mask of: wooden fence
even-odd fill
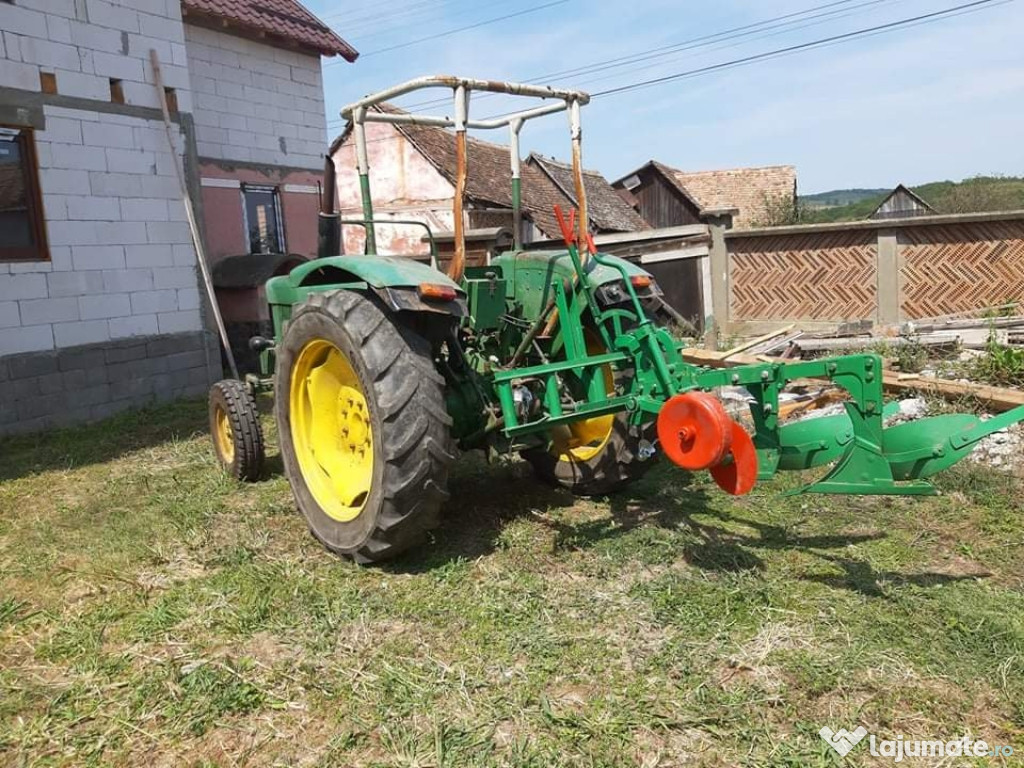
[[[919,217],[911,219],[800,226],[758,230],[726,230],[723,238],[712,237],[711,270],[716,325],[729,333],[753,333],[794,322],[809,330],[866,320],[884,325],[967,312],[1014,301],[1024,303],[1024,211],[1006,213]]]

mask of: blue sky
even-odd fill
[[[653,158],[686,171],[775,164],[796,164],[802,194],[847,187],[885,187],[993,173],[1024,175],[1024,2],[1014,1],[973,13],[821,49],[618,95],[596,98],[584,111],[584,164],[613,180]],[[543,75],[634,54],[825,5],[829,0],[674,2],[670,0],[569,0],[508,20],[391,51],[374,51],[540,5],[554,0],[397,0],[385,3],[368,0],[305,0],[307,5],[365,55],[354,64],[333,64],[325,68],[326,103],[331,136],[339,132],[339,107],[365,93],[420,75],[443,73],[498,79],[548,82],[593,91],[709,65],[959,5],[966,0],[874,0],[853,0],[832,5],[833,16],[793,22],[804,28],[771,30],[753,38],[721,41],[605,72],[548,78]],[[523,147],[567,159],[569,130],[563,116],[553,116],[525,127]],[[508,104],[499,98],[473,104],[472,114],[482,116],[502,111]],[[425,99],[418,95],[399,102],[407,104]],[[434,107],[435,114],[450,114],[450,108]],[[487,138],[504,143],[503,132]]]

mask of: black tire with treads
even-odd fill
[[[632,434],[625,413],[616,415],[607,444],[598,454],[588,460],[563,461],[544,448],[539,448],[523,451],[521,455],[530,463],[538,476],[550,484],[565,488],[575,495],[584,496],[601,496],[617,492],[642,476],[657,462],[653,457],[642,459],[639,454],[640,439],[654,440],[652,425],[645,425],[639,435]]]
[[[265,455],[264,438],[255,401],[245,384],[238,380],[226,379],[215,383],[211,388],[209,396],[209,421],[218,460],[227,472],[236,479],[251,482],[259,479],[263,470]],[[216,439],[218,410],[224,412],[227,416],[230,427],[234,450],[230,462],[222,453]]]
[[[435,369],[429,341],[399,324],[393,314],[383,309],[376,299],[350,290],[313,293],[292,314],[277,352],[275,411],[284,466],[297,504],[315,537],[329,550],[363,563],[386,560],[420,542],[428,531],[437,526],[440,507],[447,498],[448,471],[455,458],[450,434],[451,420],[446,411],[443,378]],[[291,375],[295,360],[306,344],[317,339],[327,340],[344,354],[357,376],[367,402],[373,438],[374,463],[370,493],[360,514],[351,521],[340,521],[325,514],[306,485],[295,453],[290,410]]]
[[[656,439],[654,422],[631,428],[625,411],[615,414],[608,441],[600,452],[586,460],[562,460],[545,447],[532,448],[521,452],[521,456],[531,465],[538,477],[550,484],[564,488],[578,496],[603,496],[619,491],[645,474],[656,462],[656,456],[643,457],[640,450],[642,441],[653,443]],[[624,385],[627,378],[633,375],[631,371],[619,371],[610,375],[617,385]],[[588,342],[589,353],[603,352],[603,347],[590,348],[597,341],[593,333]]]

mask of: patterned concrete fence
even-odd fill
[[[1006,213],[933,216],[912,219],[798,226],[758,230],[726,230],[721,238],[712,237],[712,276],[716,325],[730,333],[759,333],[794,321],[806,330],[831,328],[843,322],[870,321],[881,325],[961,313],[1011,301],[1024,302],[1024,211]]]

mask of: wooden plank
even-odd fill
[[[901,380],[899,376],[886,372],[883,379],[885,390],[892,392],[909,392],[934,394],[954,402],[968,398],[976,400],[990,410],[997,412],[1007,411],[1020,406],[1024,406],[1024,391],[971,383],[964,383],[927,377],[921,377],[910,380]]]
[[[1009,333],[1005,330],[980,328],[922,333],[911,337],[899,336],[891,337],[869,336],[838,338],[811,338],[803,337],[798,344],[805,351],[862,349],[875,344],[883,344],[893,347],[916,344],[922,346],[945,346],[958,344],[963,347],[980,349],[986,347],[992,335],[999,344],[1006,344]]]
[[[731,349],[725,353],[725,357],[729,357],[740,352],[750,349],[775,338],[790,332],[795,327],[794,323],[778,329],[777,329],[748,341]]]

